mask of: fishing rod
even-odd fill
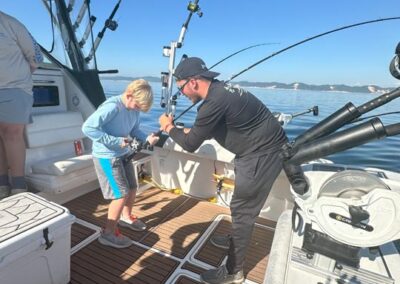
[[[121,1],[122,0],[118,0],[118,1],[115,6],[108,19],[105,21],[104,26],[100,32],[99,32],[95,41],[89,54],[85,59],[86,63],[90,62],[90,61],[95,55],[95,53],[100,43],[103,38],[104,34],[108,27],[111,31],[115,31],[117,29],[118,25],[118,24],[113,18],[119,8]],[[92,19],[91,15],[89,15],[90,20],[89,21],[89,25],[92,20]],[[87,5],[90,10],[89,4],[89,2]],[[89,0],[85,0],[85,2],[87,1]]]
[[[277,55],[295,47],[302,44],[320,37],[333,33],[343,30],[348,29],[359,26],[369,24],[386,21],[395,20],[400,20],[400,17],[392,17],[388,18],[376,19],[374,20],[366,21],[354,24],[348,25],[331,30],[305,39],[301,41],[291,45],[272,54],[258,61],[246,68],[229,78],[227,82],[231,81],[232,80],[247,71],[251,69],[265,61],[276,56]]]
[[[394,20],[400,20],[400,17],[392,17],[388,18],[385,18],[372,20],[344,26],[322,33],[316,35],[305,39],[284,48],[278,51],[273,53],[266,57],[258,61],[236,74],[232,76],[225,82],[229,82],[235,78],[251,69],[265,61],[270,59],[284,52],[307,42],[326,35],[343,30],[363,25],[370,24],[378,22]],[[199,102],[196,102],[183,111],[175,120],[176,120],[195,106]],[[400,43],[398,47],[400,54]]]
[[[353,123],[359,122],[361,121],[372,118],[377,117],[379,117],[387,115],[396,114],[400,114],[400,111],[394,111],[392,112],[382,113],[374,115],[361,118],[356,119],[350,122]]]
[[[234,56],[240,53],[245,51],[256,47],[268,45],[278,44],[280,43],[260,43],[262,44],[257,44],[246,47],[235,52],[229,55],[212,65],[208,70],[210,70],[217,66],[221,63]],[[178,115],[173,121],[175,121],[177,120],[187,112],[195,106],[198,102],[196,102],[190,106]],[[181,92],[179,91],[177,91],[174,96],[178,97]],[[188,57],[185,55],[184,55],[184,56]]]
[[[221,63],[234,56],[240,53],[253,48],[261,46],[269,45],[280,44],[278,43],[260,43],[262,44],[257,44],[246,47],[227,56],[211,66],[211,67],[207,69],[210,70]]]

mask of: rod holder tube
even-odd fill
[[[361,115],[355,106],[351,103],[347,103],[347,104],[320,122],[313,126],[313,127],[306,131],[297,138],[296,139],[293,145],[294,148],[299,147],[299,146],[317,138],[327,135],[335,131],[347,123],[353,120]]]
[[[387,135],[385,128],[378,117],[364,123],[326,137],[323,137],[312,142],[304,144],[297,148],[295,154],[287,161],[290,163],[299,165],[306,162],[355,147],[364,144],[368,142],[386,137]]]

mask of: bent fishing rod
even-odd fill
[[[269,45],[280,44],[278,43],[259,43],[261,44],[257,44],[246,47],[235,52],[225,57],[214,64],[209,68],[207,69],[210,70],[227,60],[232,57],[238,54],[248,50],[256,47]],[[174,119],[174,121],[181,117],[183,115],[198,103],[196,102],[188,108],[183,111],[183,112],[179,114],[179,116]],[[177,91],[174,96],[177,98],[179,96],[180,92],[181,91]],[[187,58],[187,55],[183,55],[182,58],[182,59]],[[183,87],[182,85],[181,89]]]
[[[229,82],[235,78],[251,69],[264,62],[278,55],[295,47],[303,44],[310,41],[333,33],[352,28],[364,25],[381,22],[386,21],[396,20],[400,20],[400,17],[390,17],[388,18],[384,18],[366,21],[344,26],[327,31],[305,39],[284,48],[265,57],[244,69],[232,76],[225,82]],[[180,115],[173,120],[175,121],[195,106],[199,102],[196,102],[183,111]]]

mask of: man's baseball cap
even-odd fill
[[[212,79],[220,75],[220,73],[209,71],[205,64],[203,60],[197,57],[189,57],[187,58],[182,60],[178,65],[175,70],[173,75],[175,76],[177,80],[181,80],[197,76],[203,77],[208,79]]]

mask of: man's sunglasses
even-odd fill
[[[183,90],[188,83],[192,78],[187,78],[189,79],[186,79],[185,83],[180,86],[177,86],[177,90],[178,89],[180,93],[184,94],[183,91]]]

